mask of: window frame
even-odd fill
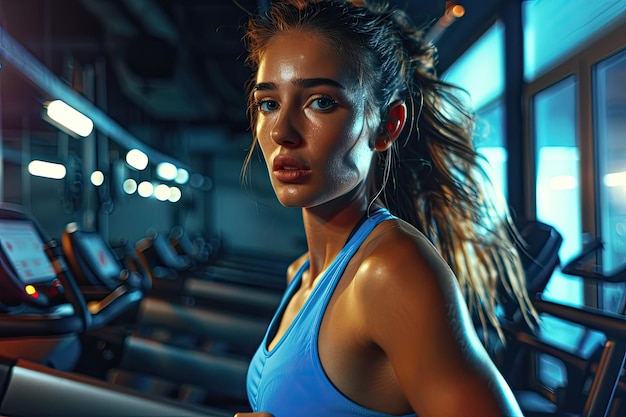
[[[536,141],[533,123],[535,119],[534,98],[537,94],[565,79],[573,75],[577,81],[576,88],[577,97],[576,110],[580,173],[593,173],[593,175],[583,175],[579,178],[580,188],[581,227],[583,242],[586,236],[593,238],[598,237],[601,227],[597,208],[600,204],[598,171],[598,150],[596,144],[594,118],[593,72],[596,64],[626,48],[624,32],[626,18],[616,20],[611,26],[612,30],[604,31],[563,62],[549,69],[531,82],[527,84],[523,95],[525,135],[525,163],[528,168],[525,180],[525,210],[529,218],[536,218],[537,201],[536,196]],[[584,304],[593,307],[598,307],[598,289],[596,285],[585,280],[583,290]]]

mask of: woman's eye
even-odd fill
[[[277,102],[272,100],[260,100],[262,101],[257,101],[255,104],[258,109],[263,112],[270,112],[276,110],[279,106]]]
[[[312,100],[311,105],[313,107],[318,110],[328,110],[332,109],[336,105],[336,101],[333,99],[329,97],[320,97]]]

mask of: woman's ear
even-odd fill
[[[383,122],[383,127],[380,133],[376,138],[374,146],[377,151],[382,152],[390,148],[393,143],[398,137],[402,131],[406,122],[407,114],[407,110],[405,102],[402,99],[391,103],[388,115],[387,120]]]

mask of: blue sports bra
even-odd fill
[[[349,261],[365,239],[377,224],[394,217],[385,209],[381,208],[374,212],[355,232],[316,285],[301,309],[282,337],[271,351],[267,350],[268,343],[275,333],[287,304],[298,288],[304,271],[309,267],[309,260],[305,262],[287,288],[285,294],[260,346],[253,357],[248,369],[247,380],[247,391],[252,410],[272,413],[276,417],[364,416],[369,417],[388,417],[390,415],[370,410],[353,402],[341,393],[328,378],[323,369],[319,358],[317,342],[322,319],[329,301]]]

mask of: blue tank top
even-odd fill
[[[267,350],[268,343],[275,333],[287,304],[298,288],[304,271],[309,267],[309,259],[305,262],[287,288],[276,313],[271,322],[260,346],[253,357],[248,369],[247,380],[247,391],[252,410],[272,413],[276,417],[330,417],[353,416],[386,417],[390,415],[370,410],[353,402],[341,393],[328,378],[323,369],[319,358],[317,342],[322,318],[334,290],[351,258],[375,226],[385,220],[393,218],[385,208],[376,211],[358,228],[315,286],[302,308],[281,338],[271,351]]]

